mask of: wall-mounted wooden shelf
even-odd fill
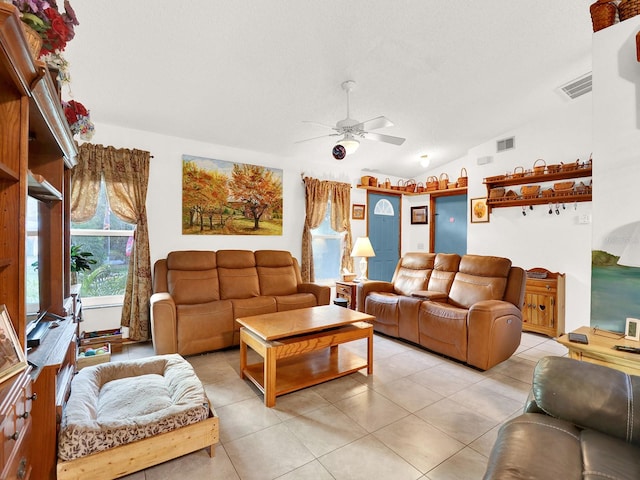
[[[39,200],[48,202],[51,201],[61,201],[63,198],[62,193],[40,175],[34,174],[30,171],[28,171],[28,194],[33,197]]]
[[[453,188],[454,189],[437,190],[417,192],[409,192],[402,190],[397,190],[368,186],[358,185],[357,188],[366,190],[378,193],[391,194],[411,196],[426,195],[440,195],[438,196],[452,195],[467,194],[467,187]]]
[[[592,170],[590,162],[584,166],[552,173],[509,175],[485,178],[484,183],[487,189],[487,204],[490,209],[494,208],[523,206],[547,204],[585,202],[592,201],[591,186],[587,186],[582,190],[557,191],[550,195],[543,195],[542,190],[535,195],[524,195],[517,193],[513,195],[504,195],[500,197],[491,198],[491,191],[496,188],[514,186],[531,185],[564,180],[592,177]]]

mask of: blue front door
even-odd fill
[[[435,202],[435,220],[434,245],[433,252],[438,253],[455,253],[462,255],[467,254],[467,195],[455,195],[453,196],[436,197]]]
[[[400,255],[400,197],[396,195],[386,195],[374,193],[368,193],[368,235],[376,256],[368,259],[368,279],[391,281]],[[359,259],[355,259],[357,268]]]

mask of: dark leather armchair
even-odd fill
[[[532,390],[523,414],[505,423],[501,428],[489,459],[484,479],[529,479],[533,480],[568,479],[640,479],[640,378],[606,367],[562,357],[544,357],[537,365],[534,372]]]

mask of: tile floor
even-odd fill
[[[499,427],[505,420],[520,413],[529,392],[534,365],[541,357],[549,355],[566,356],[567,350],[548,337],[524,333],[519,348],[512,358],[486,372],[481,372],[399,341],[376,335],[374,343],[374,374],[358,373],[277,398],[275,408],[265,408],[261,394],[252,384],[238,377],[239,352],[238,348],[188,358],[202,382],[220,420],[220,440],[211,459],[203,450],[125,477],[129,480],[213,479],[283,479],[349,479],[404,480],[481,479]],[[151,344],[131,344],[112,357],[114,361],[153,355]],[[352,342],[349,347],[364,354],[366,346],[364,342]]]

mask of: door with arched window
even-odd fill
[[[372,280],[378,280],[391,281],[398,261],[400,257],[400,227],[401,197],[397,195],[387,195],[368,192],[368,235],[376,256],[368,258],[368,278]]]

